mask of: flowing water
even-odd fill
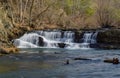
[[[76,33],[72,31],[65,31],[55,30],[53,31],[36,31],[29,33],[24,34],[23,36],[18,39],[15,39],[14,42],[15,46],[17,46],[19,48],[58,48],[73,49],[86,49],[90,48],[90,44],[94,44],[98,43],[96,41],[97,33],[99,32],[85,32],[83,36],[84,37],[81,37],[77,35],[78,37],[76,40]],[[79,42],[74,42],[77,41]],[[83,42],[80,42],[81,41]]]
[[[115,65],[111,63],[104,63],[103,61],[106,59],[113,59],[114,57],[118,57],[116,58],[120,59],[120,50],[105,50],[95,49],[91,48],[90,44],[95,44],[97,43],[96,39],[97,35],[98,32],[85,32],[82,37],[76,38],[79,40],[76,40],[75,33],[76,32],[70,31],[34,31],[36,32],[27,33],[18,39],[15,39],[14,41],[14,45],[21,49],[19,54],[12,54],[0,57],[0,78],[120,78],[120,64],[117,64]],[[91,60],[73,60],[77,57],[89,59]],[[69,64],[66,65],[66,61],[69,60]]]
[[[114,57],[118,57],[120,60],[120,50],[96,50],[92,49],[84,50],[76,50],[58,49],[48,49],[44,48],[46,49],[22,49],[20,54],[15,54],[0,57],[0,78],[120,78],[120,64],[115,65],[111,63],[104,63],[103,60],[106,59],[111,59]],[[90,59],[92,60],[74,60],[75,57],[80,57]],[[70,60],[69,61],[70,64],[66,65],[66,60]]]

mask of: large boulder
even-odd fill
[[[119,48],[120,48],[120,29],[108,29],[110,30],[105,30],[101,32],[98,33],[97,40],[98,43],[100,48],[114,49]]]
[[[106,30],[102,32],[99,32],[97,38],[97,42],[99,43],[112,44],[120,44],[120,29],[109,29],[111,30]]]

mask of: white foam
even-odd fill
[[[64,48],[67,49],[90,49],[90,44],[92,43],[96,43],[96,39],[97,33],[89,32],[84,33],[83,38],[83,43],[74,43],[74,39],[75,33],[71,31],[63,31],[65,32],[57,31],[40,31],[38,32],[28,33],[27,35],[27,33],[23,35],[23,36],[18,39],[14,40],[14,45],[18,47],[18,48],[59,48],[58,42],[59,43],[64,43],[66,44]],[[39,37],[41,37],[43,39],[44,45],[41,47],[39,45]]]

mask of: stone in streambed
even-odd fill
[[[69,62],[69,60],[68,58],[65,62],[65,65],[71,64]]]
[[[118,58],[115,58],[111,59],[107,59],[103,61],[107,63],[119,64],[119,59]]]
[[[75,60],[92,60],[87,58],[76,57],[76,58],[73,59]]]
[[[65,48],[66,44],[64,43],[58,43],[58,46],[61,48]]]
[[[66,64],[68,65],[69,64],[69,60],[66,60]]]
[[[38,41],[39,46],[44,46],[44,41],[42,37],[39,37],[39,43]]]

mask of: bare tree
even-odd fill
[[[113,9],[111,8],[112,4],[111,6],[112,2],[112,0],[96,0],[97,7],[96,8],[96,15],[97,23],[102,27],[109,27],[113,25],[114,21],[113,22],[114,17],[113,19],[114,15],[113,17],[114,13],[113,15]]]

